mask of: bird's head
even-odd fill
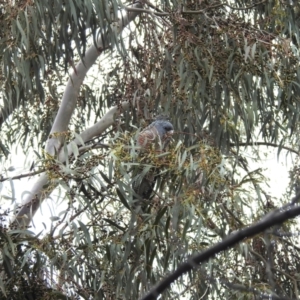
[[[171,139],[171,137],[174,131],[173,126],[169,121],[165,120],[157,120],[153,122],[141,132],[139,134],[137,138],[137,145],[142,147],[143,148],[148,148],[151,144],[156,143],[159,148],[163,149],[167,146]]]
[[[157,120],[153,122],[153,124],[157,130],[158,133],[161,139],[162,140],[173,135],[174,131],[173,125],[168,121],[164,120]]]

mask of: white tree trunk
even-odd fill
[[[98,39],[97,48],[93,45],[87,50],[84,58],[76,66],[72,72],[65,89],[61,105],[59,109],[51,130],[51,136],[46,145],[46,152],[54,157],[57,156],[59,161],[64,163],[66,156],[62,148],[64,141],[63,134],[56,134],[67,131],[69,123],[75,108],[78,95],[84,79],[88,71],[95,62],[99,55],[103,52],[104,48],[108,49],[112,45],[108,45],[109,34],[105,33],[102,37]],[[44,173],[39,178],[32,187],[30,192],[24,201],[20,210],[11,223],[19,227],[28,226],[36,212],[45,198],[47,198],[55,187],[53,184],[47,188],[45,188],[49,182],[48,174]],[[115,116],[119,111],[119,107],[114,107],[105,114],[101,120],[81,133],[81,139],[85,142],[96,136],[100,135],[109,127],[114,123]],[[140,11],[134,11],[123,14],[122,18],[117,22],[112,30],[116,34],[120,34],[125,27],[141,13]],[[124,102],[120,105],[125,110],[129,108],[129,102]],[[72,155],[72,146],[70,142],[68,146],[68,155]],[[138,2],[131,7],[136,8],[142,8],[142,4]],[[72,143],[81,144],[80,139],[75,139]]]

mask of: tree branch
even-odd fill
[[[272,294],[264,294],[260,292],[256,289],[251,287],[247,287],[241,284],[235,283],[226,282],[225,280],[219,279],[221,283],[225,285],[232,290],[237,290],[248,293],[252,293],[258,297],[258,299],[263,299],[282,300],[294,300],[294,299],[286,297],[283,297]]]
[[[99,136],[109,127],[115,123],[115,119],[121,112],[126,110],[129,108],[130,104],[128,101],[124,101],[119,105],[112,108],[102,117],[100,121],[99,121],[89,128],[84,131],[80,134],[81,139],[76,138],[75,140],[70,143],[69,144],[67,148],[68,150],[68,156],[70,156],[73,152],[72,143],[75,143],[77,145],[81,145],[81,141],[86,142],[91,139],[95,137]],[[66,156],[64,152],[65,151],[61,151],[58,157],[59,161],[63,162],[66,160]]]
[[[41,203],[44,199],[48,197],[56,185],[54,183],[51,187],[51,189],[44,190],[44,188],[48,183],[48,176],[45,172],[38,180],[34,185],[32,189],[28,194],[22,206],[16,217],[12,222],[24,226],[28,226]],[[67,158],[73,153],[72,143],[81,144],[81,139],[85,142],[92,139],[93,137],[101,135],[107,128],[114,124],[116,116],[118,116],[122,111],[129,108],[130,103],[126,101],[121,103],[121,111],[120,106],[116,106],[112,108],[95,124],[80,134],[81,138],[82,139],[77,138],[68,144],[67,149],[67,157],[63,150],[60,154],[58,158],[61,163],[65,162]],[[86,150],[85,145],[82,151]],[[105,147],[102,144],[101,147]]]
[[[124,6],[124,8],[126,11],[133,12],[138,12],[142,13],[143,12],[156,15],[159,16],[167,16],[170,14],[166,12],[156,12],[151,10],[140,8]]]
[[[233,246],[244,239],[255,235],[269,228],[274,225],[280,224],[287,220],[295,217],[300,215],[300,206],[294,206],[299,201],[300,197],[300,193],[293,198],[289,204],[284,206],[269,213],[256,223],[231,234],[218,243],[204,251],[192,257],[186,262],[181,265],[171,274],[164,279],[145,296],[140,300],[151,300],[155,299],[165,290],[177,279],[184,274],[198,267],[200,263],[202,263],[212,258],[217,254]]]
[[[187,10],[189,11],[182,11],[182,14],[197,14],[204,13],[209,9],[213,9],[218,8],[223,6],[228,7],[233,10],[245,10],[250,9],[260,4],[262,4],[267,1],[265,0],[262,1],[246,7],[237,8],[225,3],[214,5],[201,10],[193,11]],[[123,7],[126,11],[137,12],[143,13],[142,12],[159,16],[166,16],[170,15],[170,13],[161,11],[162,12],[156,12],[151,10],[140,8],[123,6]],[[145,2],[150,5],[147,1]],[[153,4],[152,7],[154,7]]]
[[[100,48],[105,46],[105,39],[100,38],[97,45],[98,49],[93,45],[86,51],[86,55],[83,60],[80,61],[71,75],[66,87],[60,107],[51,130],[52,137],[48,140],[45,151],[54,156],[58,152],[58,160],[65,163],[67,156],[61,149],[63,145],[63,136],[55,137],[55,133],[66,131],[71,117],[74,111],[80,87],[89,69],[95,62],[97,58],[101,53]],[[28,226],[44,199],[48,197],[56,185],[54,184],[50,187],[46,188],[49,182],[48,175],[44,172],[34,185],[22,204],[22,207],[12,222],[12,225],[21,226]],[[85,142],[101,134],[110,126],[114,123],[115,118],[120,112],[129,108],[130,103],[124,101],[119,105],[110,109],[101,119],[100,121],[84,131],[81,135],[81,139],[76,139],[67,146],[67,153],[69,157],[73,152],[72,147],[72,143],[80,145],[82,141]],[[116,26],[117,33],[121,33],[124,27],[130,23],[140,12],[132,12],[124,16],[123,16]],[[137,2],[132,7],[142,7],[141,3]],[[107,41],[109,33],[107,33],[105,37]]]
[[[85,56],[76,66],[72,72],[69,79],[64,92],[61,104],[55,119],[51,130],[49,139],[46,146],[46,152],[53,156],[60,151],[63,144],[64,139],[63,135],[55,136],[56,133],[67,131],[70,120],[75,108],[80,88],[87,73],[98,57],[104,50],[110,48],[111,46],[108,41],[111,33],[112,32],[108,31],[104,34],[101,34],[97,41],[97,45],[92,45],[86,52]],[[116,34],[120,34],[122,31],[140,12],[135,11],[122,16],[118,22],[111,28]],[[142,8],[142,4],[138,2],[131,7],[136,8]]]
[[[238,144],[240,145],[238,146],[269,146],[277,148],[280,147],[280,145],[274,143],[266,142],[254,142],[252,143],[242,142]],[[289,147],[285,146],[281,146],[281,148],[296,154],[299,155],[299,152]],[[237,145],[233,143],[230,143],[229,146],[234,147]]]
[[[2,177],[2,175],[0,175],[0,182],[3,182],[9,180],[13,180],[29,177],[34,176],[38,174],[42,173],[46,170],[45,169],[41,169],[41,170],[25,173],[10,177]]]
[[[224,4],[222,5],[230,8],[230,9],[235,10],[245,10],[250,9],[258,5],[262,4],[266,2],[266,0],[263,0],[263,1],[256,3],[254,3],[254,4],[247,7],[239,8],[234,7],[228,4]]]

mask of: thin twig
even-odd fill
[[[0,182],[3,182],[9,180],[21,179],[22,178],[34,176],[41,173],[45,172],[44,168],[37,171],[26,173],[10,177],[2,177],[0,174]]]
[[[80,153],[84,151],[86,152],[87,151],[93,149],[105,148],[107,149],[111,148],[111,146],[107,144],[101,143],[95,143],[95,144],[84,146],[83,146],[78,149]]]
[[[264,3],[265,1],[266,3],[266,0],[262,0],[264,1],[259,2],[247,7],[241,8],[237,8],[233,7],[228,4],[222,4],[225,6],[231,8],[229,9],[238,10],[245,10],[250,9],[256,6]]]
[[[207,10],[224,6],[228,7],[233,10],[245,10],[250,9],[256,6],[265,2],[266,2],[266,0],[262,0],[264,1],[259,2],[247,7],[242,8],[238,8],[231,6],[228,4],[224,4],[224,3],[209,7],[201,10],[193,11],[182,11],[182,14],[198,14],[206,12]],[[154,11],[146,9],[141,8],[137,8],[133,7],[123,6],[123,7],[126,11],[139,12],[143,12],[156,15],[159,16],[169,16],[170,14],[171,13],[161,11],[161,12]]]
[[[2,177],[0,174],[0,182],[5,182],[3,181],[12,180],[21,179],[27,177],[36,176],[34,175],[40,174],[46,171],[46,170],[47,169],[43,168],[37,171],[26,173],[10,177]],[[87,151],[92,149],[105,148],[107,149],[112,148],[109,145],[101,143],[96,143],[92,145],[83,146],[79,148],[79,152],[82,153],[83,151],[87,152]]]
[[[274,143],[264,142],[260,142],[246,143],[241,142],[243,143],[239,143],[238,146],[269,146],[277,148],[280,147],[280,145]],[[299,155],[299,151],[297,151],[289,147],[285,146],[281,146],[282,147],[281,148],[294,153],[298,155]],[[231,143],[230,142],[229,146],[233,147],[238,145]]]
[[[159,16],[167,16],[170,14],[166,12],[155,12],[151,10],[139,8],[124,6],[123,8],[127,11],[132,12],[130,11],[135,12],[143,12],[156,15]]]
[[[213,9],[218,8],[224,6],[229,8],[233,10],[245,10],[250,9],[256,6],[265,2],[267,1],[265,0],[262,1],[257,3],[256,3],[250,6],[241,8],[237,8],[225,3],[220,4],[212,6],[210,6],[202,10],[194,11],[184,11],[181,13],[186,14],[196,14],[203,13],[209,9]]]
[[[231,283],[222,279],[218,279],[219,281],[230,289],[233,290],[237,290],[248,293],[253,293],[258,298],[254,297],[254,299],[264,299],[283,300],[293,300],[292,298],[286,297],[278,296],[272,293],[268,294],[263,293],[259,292],[256,288],[251,287],[247,287],[241,284],[237,283]]]

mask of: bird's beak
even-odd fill
[[[172,131],[168,131],[167,134],[168,136],[172,136],[174,132],[174,130],[170,130]]]

